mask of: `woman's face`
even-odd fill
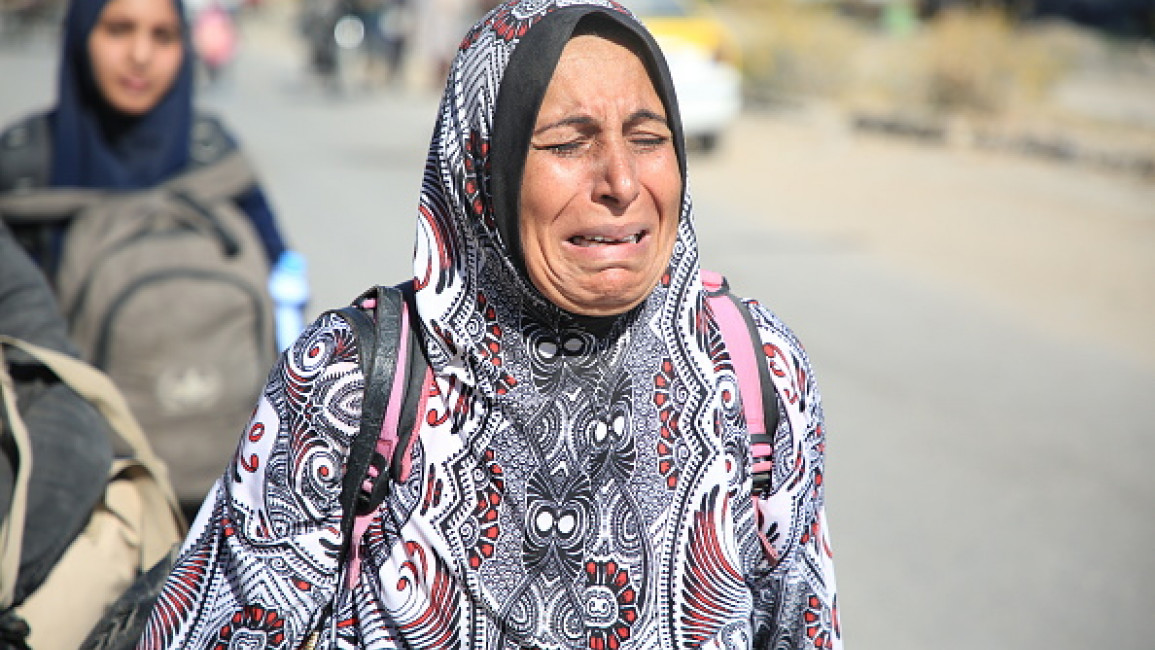
[[[678,162],[664,108],[639,57],[624,46],[596,36],[583,35],[572,38],[565,47],[545,95],[533,129],[520,195],[520,236],[529,277],[546,298],[567,311],[592,317],[619,314],[639,304],[651,291],[667,267],[677,232],[682,185]]]
[[[184,55],[181,21],[171,0],[110,0],[105,6],[88,39],[88,50],[97,87],[110,106],[120,112],[132,116],[143,115],[155,107],[170,89],[179,72]]]

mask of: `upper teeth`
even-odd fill
[[[605,244],[632,243],[637,243],[641,237],[641,233],[635,233],[635,234],[619,239],[601,236],[577,236],[572,239],[573,243],[580,245]]]

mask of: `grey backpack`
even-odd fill
[[[185,504],[199,502],[227,462],[239,433],[246,424],[275,353],[272,304],[267,291],[268,263],[254,227],[232,200],[254,187],[254,172],[239,150],[233,150],[211,164],[196,167],[155,188],[129,192],[62,188],[22,189],[0,195],[0,217],[15,226],[68,222],[53,283],[72,336],[87,360],[110,376],[123,393],[158,454],[169,464],[178,495]]]

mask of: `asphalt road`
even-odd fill
[[[840,588],[841,615],[848,647],[878,649],[1151,649],[1155,585],[1155,363],[1092,332],[1050,325],[1045,312],[1026,318],[1000,301],[851,237],[809,229],[798,202],[756,190],[773,187],[765,172],[801,151],[776,150],[772,144],[750,160],[694,159],[691,168],[704,265],[726,273],[737,290],[769,304],[800,334],[817,368],[828,419],[828,503]],[[202,93],[203,102],[224,114],[255,160],[292,244],[308,256],[314,293],[312,312],[344,303],[372,283],[393,283],[409,275],[415,200],[438,97],[428,92],[351,92],[337,99],[308,84],[292,42],[256,28],[226,84]],[[51,101],[56,53],[49,44],[34,43],[21,48],[0,44],[0,122]],[[764,132],[764,116],[746,116],[731,134],[735,144]],[[855,179],[833,177],[814,191],[835,201]],[[891,209],[882,203],[859,202],[855,208],[864,221]],[[973,199],[946,193],[927,205]],[[961,178],[946,177],[942,187],[966,187]],[[1044,235],[1022,245],[1048,247]],[[1136,277],[1137,286],[1152,287],[1152,277]],[[941,165],[936,174],[964,174]],[[1136,189],[1119,190],[1133,201]]]

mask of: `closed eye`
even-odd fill
[[[629,139],[635,145],[643,149],[654,149],[662,147],[669,142],[671,138],[667,136],[653,135],[655,136],[636,136]]]
[[[554,144],[538,145],[534,145],[534,149],[561,153],[575,151],[581,146],[581,142],[572,141]]]

